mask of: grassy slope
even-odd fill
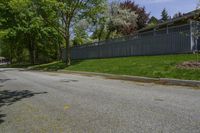
[[[197,56],[189,54],[187,55],[175,55],[153,56],[147,56],[131,57],[121,58],[101,59],[83,60],[77,61],[73,61],[73,65],[69,67],[67,67],[61,62],[54,62],[49,64],[41,65],[33,67],[33,69],[41,70],[56,70],[63,69],[77,71],[84,71],[95,72],[108,73],[115,74],[128,75],[141,76],[161,78],[174,78],[183,79],[196,80],[200,80],[200,69],[196,70],[191,70],[179,69],[175,66],[181,62],[195,60]]]

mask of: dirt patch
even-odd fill
[[[200,62],[192,61],[186,61],[188,62],[184,62],[178,65],[177,64],[177,68],[188,69],[200,69]]]

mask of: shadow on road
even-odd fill
[[[6,116],[5,114],[0,114],[0,124],[4,122],[4,120],[2,118]]]
[[[6,82],[10,80],[13,80],[11,79],[0,79],[0,83],[2,83]]]
[[[69,79],[71,80],[67,80],[63,79],[65,80],[60,80],[60,82],[64,82],[68,83],[73,82],[78,82],[78,80],[73,80]]]
[[[4,106],[8,106],[14,104],[14,103],[19,101],[23,99],[32,97],[36,95],[42,94],[46,94],[48,92],[33,92],[28,90],[16,91],[2,90],[4,91],[0,91],[0,108]],[[6,114],[1,114],[0,112],[0,124],[4,122],[5,121],[1,118],[6,117]]]

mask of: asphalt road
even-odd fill
[[[190,88],[186,87],[168,86],[132,82],[106,79],[102,77],[91,77],[78,75],[54,73],[34,72],[22,71],[15,69],[0,69],[0,133],[83,133],[200,133],[200,90]]]

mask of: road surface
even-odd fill
[[[200,90],[190,88],[186,87],[168,86],[124,81],[107,79],[100,77],[91,77],[78,75],[40,72],[21,71],[17,69],[0,69],[0,133],[200,133]]]

